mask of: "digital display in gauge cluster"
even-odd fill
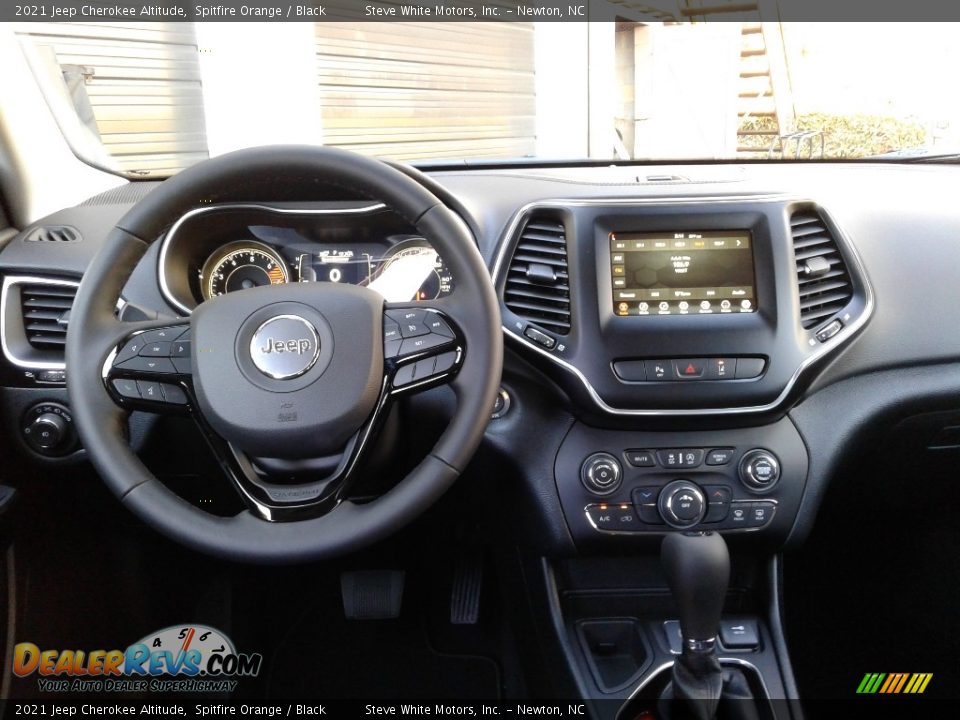
[[[450,294],[453,289],[453,279],[444,262],[426,240],[414,237],[405,239],[387,247],[374,243],[348,243],[307,245],[301,244],[278,248],[253,240],[228,243],[211,254],[200,271],[201,290],[204,299],[252,287],[290,282],[336,282],[369,287],[391,302],[404,302],[414,300],[430,300]]]

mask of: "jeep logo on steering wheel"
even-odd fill
[[[320,347],[319,337],[314,326],[305,319],[297,315],[279,315],[264,322],[254,333],[250,343],[250,353],[253,363],[262,374],[274,379],[289,379],[301,376],[312,368],[318,358]]]

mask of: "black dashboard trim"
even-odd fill
[[[864,310],[845,327],[842,332],[810,353],[799,365],[780,394],[771,402],[761,405],[708,408],[625,408],[612,406],[603,399],[587,378],[575,365],[538,346],[503,324],[502,329],[507,338],[549,360],[575,377],[583,386],[596,408],[609,415],[639,417],[700,417],[763,414],[780,410],[802,376],[815,364],[844,347],[853,339],[872,317],[875,306],[874,293],[863,263],[854,245],[825,209],[809,198],[785,193],[706,196],[670,196],[627,198],[604,198],[590,199],[580,198],[539,200],[526,204],[513,213],[500,238],[492,270],[492,277],[495,287],[499,288],[516,235],[524,219],[535,210],[563,210],[573,207],[621,207],[625,205],[690,205],[751,203],[778,203],[786,207],[804,204],[815,206],[826,215],[835,234],[835,239],[849,265],[848,269],[863,287]]]

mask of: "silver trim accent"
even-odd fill
[[[781,406],[802,374],[815,362],[844,345],[863,327],[872,315],[875,305],[873,290],[859,254],[844,232],[831,217],[830,222],[836,231],[835,238],[850,266],[864,288],[865,300],[863,312],[850,324],[845,324],[844,328],[805,359],[790,378],[782,392],[772,402],[762,405],[738,407],[676,409],[632,409],[615,407],[606,403],[589,381],[577,367],[536,345],[504,325],[500,326],[506,336],[547,358],[576,377],[581,382],[597,408],[610,415],[646,417],[678,417],[751,414],[769,412]],[[809,203],[819,207],[818,203],[808,198],[786,194],[767,195],[713,196],[691,196],[663,198],[553,199],[528,203],[515,212],[502,235],[492,273],[493,284],[497,288],[507,252],[522,220],[533,210],[542,208],[565,209],[570,207],[611,206],[621,205],[720,204],[751,202]],[[498,299],[503,300],[498,291]]]
[[[166,277],[166,257],[171,242],[177,232],[186,221],[200,214],[227,209],[260,210],[285,215],[340,215],[363,214],[379,211],[388,207],[383,203],[375,203],[355,208],[324,209],[320,208],[281,208],[261,203],[222,203],[195,208],[181,215],[162,239],[158,260],[158,279],[162,296],[173,307],[189,316],[193,310],[178,301],[170,290]]]
[[[764,694],[764,700],[769,703],[772,699],[769,690],[759,669],[752,663],[741,658],[722,656],[717,656],[721,666],[725,663],[748,668],[756,674]],[[627,703],[632,700],[661,673],[671,668],[675,661],[671,660],[660,665],[655,669],[649,672],[636,689],[632,691],[618,711],[618,716]]]
[[[304,318],[294,314],[281,314],[264,321],[253,333],[249,347],[249,354],[254,365],[261,373],[270,378],[280,380],[293,379],[303,375],[313,368],[320,354],[320,341],[316,328]],[[310,333],[313,344],[313,354],[305,366],[295,372],[287,373],[278,373],[267,369],[258,362],[255,352],[259,350],[261,355],[265,354],[262,348],[258,348],[259,342],[259,335],[264,328],[273,323],[282,320],[289,320],[301,322]]]
[[[9,346],[7,340],[7,328],[6,321],[10,288],[15,285],[30,284],[52,285],[66,287],[79,288],[79,281],[74,281],[37,276],[23,275],[11,275],[4,278],[2,289],[0,293],[0,345],[5,356],[10,363],[25,369],[54,370],[66,370],[65,362],[50,362],[29,360],[16,356]]]

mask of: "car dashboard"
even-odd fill
[[[610,557],[652,549],[671,530],[718,531],[740,552],[798,547],[811,532],[826,490],[871,430],[935,408],[955,408],[960,386],[960,317],[955,269],[960,261],[960,217],[953,194],[955,167],[882,163],[760,163],[602,166],[587,164],[426,169],[431,189],[461,216],[485,260],[500,302],[506,349],[501,391],[478,457],[506,465],[514,482],[494,502],[525,551],[547,557]],[[236,197],[196,208],[176,219],[135,268],[117,310],[121,318],[162,320],[186,317],[202,302],[238,289],[283,282],[339,282],[370,286],[394,302],[432,301],[457,291],[457,278],[413,226],[373,198],[345,198],[335,190],[315,189],[306,198]],[[85,462],[70,416],[62,351],[71,300],[84,271],[115,223],[154,182],[124,186],[42,219],[8,242],[1,250],[3,356],[0,361],[3,424],[29,461],[54,466]],[[915,446],[922,451],[943,428],[931,425]],[[431,392],[409,403],[432,407]],[[583,693],[609,692],[596,685]]]

